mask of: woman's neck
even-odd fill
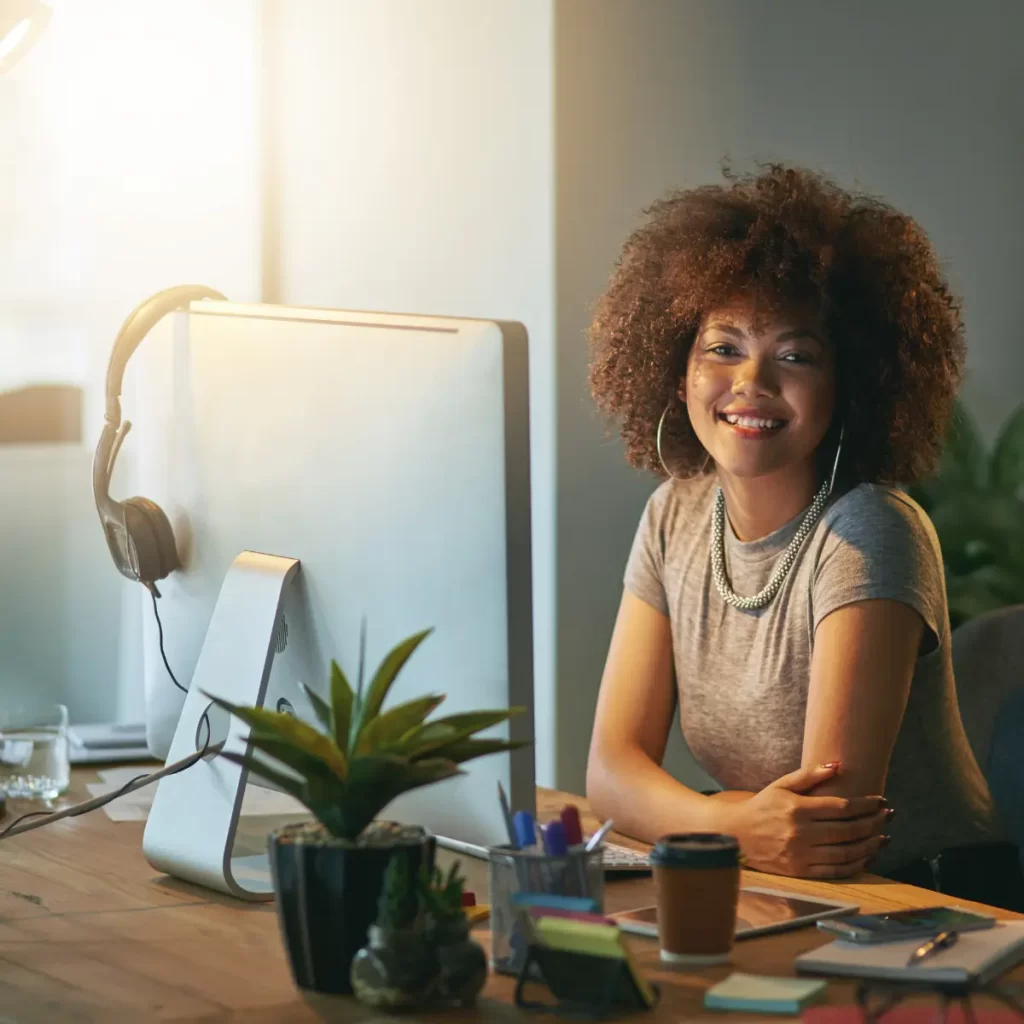
[[[770,534],[795,518],[810,505],[820,485],[813,464],[797,469],[793,468],[759,477],[737,477],[719,470],[718,477],[725,499],[727,516],[737,539],[744,542],[758,540]]]

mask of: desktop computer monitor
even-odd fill
[[[361,625],[365,619],[367,672],[400,640],[425,627],[435,628],[398,677],[387,706],[430,692],[448,694],[439,714],[522,705],[528,710],[492,734],[533,739],[533,694],[527,347],[522,325],[478,320],[204,301],[165,319],[140,348],[129,372],[127,402],[135,415],[139,489],[168,512],[183,565],[159,584],[159,609],[167,661],[182,685],[190,684],[226,574],[239,553],[250,551],[299,559],[301,568],[286,595],[263,703],[317,722],[298,684],[301,680],[326,696],[330,661],[335,658],[355,680]],[[515,807],[534,808],[533,749],[529,747],[469,762],[466,775],[405,794],[387,808],[386,817],[426,826],[436,835],[483,846],[507,841],[496,788],[501,780]],[[142,591],[147,740],[154,755],[167,757],[185,699],[165,670],[150,595]],[[240,621],[236,644],[254,642]],[[182,775],[210,767],[203,760]]]

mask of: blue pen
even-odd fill
[[[545,852],[548,856],[557,857],[562,857],[567,854],[568,846],[564,824],[559,820],[554,820],[542,829],[543,844]]]
[[[498,786],[499,800],[502,814],[506,829],[509,844],[515,849],[518,845],[513,820],[509,803],[502,782],[498,781]]]
[[[522,850],[536,845],[536,829],[534,819],[530,811],[516,811],[513,817],[513,824],[517,846]]]

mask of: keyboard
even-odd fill
[[[606,874],[637,872],[647,872],[651,870],[647,854],[618,844],[606,842],[603,847],[603,867]],[[488,852],[486,847],[473,843],[438,835],[436,839],[438,845],[475,858],[487,859]]]
[[[651,868],[647,854],[630,848],[613,843],[605,843],[603,849],[603,865],[605,872],[649,872]]]

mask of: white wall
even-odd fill
[[[163,287],[190,281],[207,283],[242,301],[259,297],[258,9],[255,0],[54,0],[51,23],[39,44],[0,84],[0,390],[37,380],[76,383],[85,390],[83,447],[0,449],[0,700],[42,693],[65,699],[74,721],[140,717],[138,588],[118,576],[110,561],[91,500],[89,466],[102,419],[102,387],[110,345],[121,322],[140,300]],[[132,494],[131,472],[121,472],[116,497]],[[146,411],[125,405],[127,418],[143,418]],[[126,471],[133,456],[130,438],[123,455]]]
[[[281,193],[281,297],[286,303],[522,320],[530,333],[537,773],[543,783],[554,778],[554,469],[551,31],[550,0],[430,0],[377,0],[372,4],[326,0],[291,0],[281,4],[279,121]]]

